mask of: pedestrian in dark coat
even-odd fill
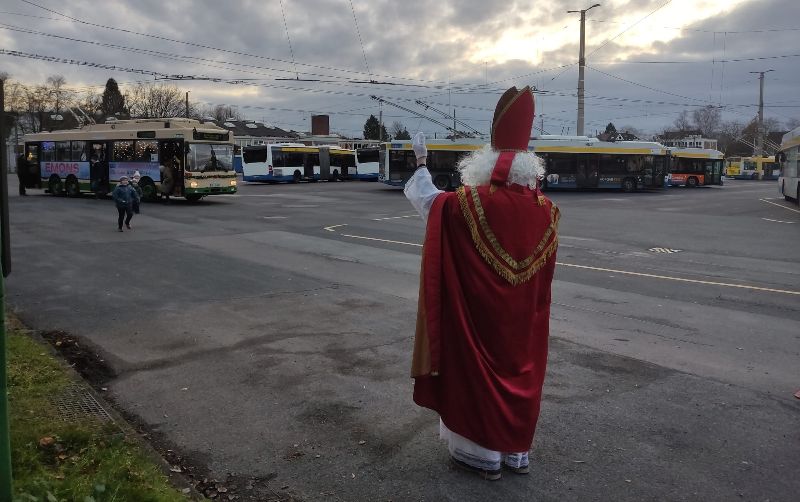
[[[19,184],[19,196],[26,196],[26,182],[28,177],[28,173],[30,169],[28,161],[26,159],[24,153],[17,158],[17,162],[16,173],[18,178]]]
[[[142,198],[143,193],[142,189],[139,184],[140,179],[141,177],[139,171],[135,171],[132,177],[131,184],[137,195],[137,198],[134,202],[133,206],[133,210],[135,214],[140,214],[140,202]]]
[[[123,219],[127,228],[131,230],[130,222],[134,214],[133,210],[135,202],[138,205],[139,197],[133,187],[129,185],[127,176],[122,176],[118,184],[112,192],[112,197],[116,205],[118,212],[118,231],[122,232]]]

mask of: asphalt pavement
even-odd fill
[[[800,207],[778,198],[774,182],[726,181],[724,186],[626,194],[610,191],[549,193],[562,211],[557,271],[553,286],[550,360],[529,477],[509,474],[491,484],[450,467],[435,415],[412,404],[409,372],[424,227],[400,191],[377,183],[351,182],[241,186],[238,196],[212,197],[195,204],[182,201],[144,204],[130,231],[116,232],[116,212],[110,200],[56,198],[36,190],[11,200],[13,272],[7,281],[7,302],[35,330],[66,330],[99,354],[117,374],[106,386],[108,398],[152,435],[158,448],[175,450],[210,478],[227,479],[243,500],[707,500],[795,501],[800,490],[800,401],[792,396],[800,387]]]

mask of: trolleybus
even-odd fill
[[[726,160],[726,168],[725,175],[731,178],[757,180],[755,179],[772,180],[776,180],[780,174],[780,166],[773,157],[764,156],[760,157],[754,156],[752,157],[731,157]]]
[[[583,136],[548,136],[533,137],[528,146],[544,161],[546,174],[542,182],[543,189],[577,189],[612,188],[633,191],[639,189],[660,189],[664,187],[668,168],[668,153],[665,147],[659,143],[639,141],[605,142]],[[461,185],[456,166],[459,160],[469,152],[482,148],[486,141],[475,139],[464,139],[457,142],[442,140],[429,140],[427,161],[434,183],[439,189],[446,190]],[[415,170],[415,159],[410,142],[392,142],[382,145],[379,172],[379,179],[384,183],[402,187]]]
[[[380,147],[371,147],[369,148],[356,149],[356,173],[349,177],[367,181],[378,181],[379,171]]]
[[[671,160],[669,182],[671,186],[679,186],[694,187],[702,185],[722,185],[723,153],[712,149],[688,148],[671,149]]]
[[[299,143],[276,143],[274,144],[247,146],[243,148],[242,159],[242,172],[244,181],[253,182],[289,182],[325,180],[337,180],[346,178],[356,170],[355,151],[332,145],[314,146],[309,146]]]
[[[800,205],[800,127],[798,127],[783,136],[780,150],[776,156],[776,160],[780,162],[780,174],[778,181],[779,193],[787,200],[791,200]]]
[[[144,200],[151,200],[163,195],[181,196],[193,202],[207,195],[230,194],[237,192],[236,174],[233,169],[233,141],[229,132],[216,126],[189,119],[169,118],[165,119],[142,119],[110,121],[104,124],[86,125],[79,129],[28,134],[24,138],[26,160],[38,166],[42,183],[52,195],[78,196],[85,191],[103,195],[111,191],[121,176],[131,176],[138,171]]]

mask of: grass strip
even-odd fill
[[[132,501],[155,502],[188,500],[185,496],[170,484],[167,478],[134,440],[127,438],[116,425],[99,422],[91,417],[77,421],[65,421],[51,400],[75,381],[69,372],[51,353],[49,349],[29,335],[26,329],[12,316],[8,316],[7,323],[8,369],[12,457],[15,501],[71,502]]]

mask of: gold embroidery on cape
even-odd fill
[[[558,245],[557,229],[560,213],[554,203],[551,207],[551,222],[538,246],[530,256],[520,262],[513,259],[502,247],[486,221],[485,215],[476,190],[471,190],[473,199],[480,224],[486,238],[492,246],[494,253],[488,247],[481,236],[478,225],[470,209],[465,187],[461,186],[457,191],[460,206],[477,250],[487,263],[491,265],[498,274],[514,286],[527,281],[540,270],[556,250]],[[496,255],[500,256],[504,261],[499,260]],[[548,242],[552,235],[552,241]]]

